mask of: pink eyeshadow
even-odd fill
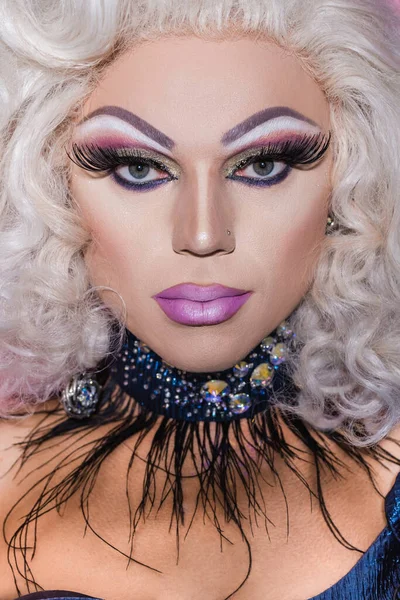
[[[286,132],[283,134],[274,134],[255,139],[251,142],[235,151],[235,153],[245,151],[256,146],[260,146],[280,143],[280,144],[301,139],[302,139],[306,136],[312,137],[321,135],[322,138],[323,134],[321,133],[292,132]]]
[[[137,141],[131,137],[126,137],[113,133],[111,134],[102,134],[89,136],[85,138],[85,136],[79,137],[73,142],[79,145],[88,145],[86,146],[94,145],[103,148],[111,147],[115,149],[128,148],[143,148],[151,150],[154,150],[153,146]]]

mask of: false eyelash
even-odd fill
[[[307,134],[301,138],[288,140],[283,142],[278,142],[264,146],[257,150],[250,156],[248,156],[234,166],[234,171],[241,169],[258,160],[275,161],[283,162],[290,166],[305,165],[309,165],[318,161],[325,153],[329,146],[331,138],[330,132],[328,135],[314,134]]]
[[[236,171],[244,168],[257,160],[276,161],[283,162],[290,166],[307,165],[315,163],[324,155],[330,144],[331,134],[325,135],[317,134],[307,134],[302,137],[264,146],[244,158],[227,171],[230,176]],[[134,148],[125,149],[103,148],[94,144],[86,144],[81,146],[73,143],[71,152],[67,154],[72,161],[84,170],[97,173],[109,173],[120,166],[134,165],[139,163],[144,163],[164,172],[175,178],[177,177],[161,162],[152,157],[144,155],[143,150]]]
[[[80,146],[73,143],[71,153],[67,153],[70,159],[78,166],[87,171],[100,173],[101,172],[109,172],[120,166],[134,165],[140,163],[144,163],[172,175],[162,162],[150,157],[143,155],[142,151],[135,148],[117,150],[113,148],[103,148],[94,144]]]

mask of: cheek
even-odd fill
[[[137,307],[142,305],[148,298],[146,283],[149,279],[148,254],[145,248],[141,248],[137,239],[133,241],[130,229],[125,224],[124,231],[118,231],[108,225],[103,227],[97,227],[93,231],[94,239],[87,251],[85,259],[88,270],[90,282],[94,286],[105,287],[110,289],[99,289],[99,295],[107,306],[124,319],[124,314],[131,315],[133,306],[137,312]]]
[[[115,230],[110,231],[106,229],[97,228],[93,230],[93,238],[84,258],[89,272],[90,280],[93,285],[107,285],[120,287],[120,283],[124,278],[124,272],[127,266],[127,256],[129,253],[120,236],[115,237]]]
[[[150,243],[149,229],[152,221],[148,218],[140,218],[134,209],[134,205],[118,194],[117,190],[106,181],[86,181],[78,176],[72,188],[72,192],[79,207],[84,225],[89,232],[91,241],[85,254],[85,260],[92,286],[108,286],[123,294],[127,282],[134,280],[143,280],[140,272],[146,273],[146,258],[148,251],[146,244]]]
[[[316,207],[301,214],[298,219],[293,219],[289,228],[285,232],[285,236],[282,244],[281,257],[285,272],[289,273],[292,280],[300,285],[308,285],[312,276],[316,262],[318,258],[325,232],[327,215],[327,210],[324,203],[324,198],[317,198],[318,202],[322,208]]]
[[[234,209],[235,232],[237,236],[237,248],[229,263],[235,273],[236,283],[259,291],[260,308],[273,312],[290,314],[310,285],[321,242],[324,238],[330,188],[324,173],[297,173],[289,185],[279,186],[262,195],[256,190],[245,192],[243,187],[234,186],[236,193],[229,200]],[[171,217],[165,209],[165,198],[150,202],[146,196],[136,198],[134,202],[124,194],[119,194],[115,187],[104,181],[85,181],[78,179],[73,192],[92,240],[85,257],[92,285],[111,287],[125,299],[129,313],[131,307],[147,306],[149,296],[168,283],[165,275],[169,270],[180,272],[180,267],[169,254],[171,242],[166,224]],[[101,292],[105,302],[112,306],[120,302],[115,294]],[[217,271],[214,279],[223,281],[223,276]],[[186,278],[191,279],[193,274],[187,271]]]
[[[258,247],[254,251],[261,257],[267,257],[262,267],[265,297],[268,302],[287,302],[294,308],[311,284],[316,263],[318,259],[325,232],[330,188],[325,179],[321,181],[316,180],[311,186],[303,173],[290,188],[281,193],[277,193],[267,211],[264,210],[265,217],[260,228],[260,222],[254,221],[253,225],[258,228]]]

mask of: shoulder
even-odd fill
[[[30,499],[25,500],[24,497],[31,487],[41,477],[35,472],[36,462],[29,460],[25,466],[21,469],[21,461],[23,450],[21,443],[27,439],[37,426],[41,424],[44,417],[42,409],[50,409],[54,408],[56,400],[42,405],[36,412],[6,419],[0,419],[0,529],[4,530],[2,535],[0,531],[0,597],[15,597],[15,590],[13,576],[8,563],[8,558],[10,534],[17,529],[21,515],[26,514],[30,506]],[[15,514],[11,513],[18,504],[18,509]]]
[[[0,570],[1,574],[0,589],[0,597],[15,597],[15,590],[12,573],[9,566],[8,559],[9,546],[8,545],[8,532],[5,528],[7,516],[10,510],[18,499],[19,486],[17,484],[17,475],[22,453],[22,448],[18,445],[31,431],[38,419],[33,415],[27,415],[20,417],[15,417],[8,419],[0,419],[0,526],[3,530],[3,535],[0,534]]]
[[[0,419],[0,492],[2,487],[1,481],[2,482],[18,460],[21,454],[21,450],[18,444],[20,442],[28,435],[33,426],[32,420],[34,416],[30,415],[25,415],[27,416],[8,419]]]
[[[382,462],[378,463],[374,461],[373,466],[374,472],[376,473],[378,486],[382,493],[386,496],[395,483],[396,478],[400,472],[400,424],[398,424],[377,445],[382,451]]]
[[[20,415],[5,419],[0,419],[0,494],[2,489],[2,482],[10,477],[17,466],[18,461],[22,455],[22,443],[33,431],[40,423],[43,418],[43,409],[50,410],[54,408],[58,401],[52,400],[45,403],[35,412],[28,414]]]
[[[400,470],[400,424],[398,424],[393,428],[392,428],[388,434],[377,445],[393,457],[393,461],[398,463],[398,470]]]

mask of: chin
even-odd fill
[[[211,339],[205,344],[193,343],[179,344],[175,342],[171,342],[166,346],[159,345],[148,343],[149,346],[162,357],[164,361],[181,370],[196,373],[207,373],[223,371],[232,367],[245,356],[246,356],[257,343],[250,342],[244,346],[243,340],[237,341],[231,337],[225,336],[222,340],[219,336],[219,343],[214,343]]]
[[[177,357],[177,359],[165,360],[170,364],[181,370],[194,373],[209,373],[223,371],[232,367],[239,361],[242,356],[235,358],[226,358],[224,361],[222,356],[218,356],[218,360],[213,361],[209,359],[205,359],[204,357]]]
[[[141,320],[136,318],[135,322],[128,324],[128,329],[136,336],[146,344],[166,362],[180,370],[196,373],[218,372],[231,368],[254,349],[266,334],[265,331],[272,331],[275,323],[268,323],[262,328],[254,328],[254,317],[250,319],[238,314],[233,318],[219,324],[211,326],[186,326],[165,320],[157,315],[152,315],[151,319],[143,315]]]

